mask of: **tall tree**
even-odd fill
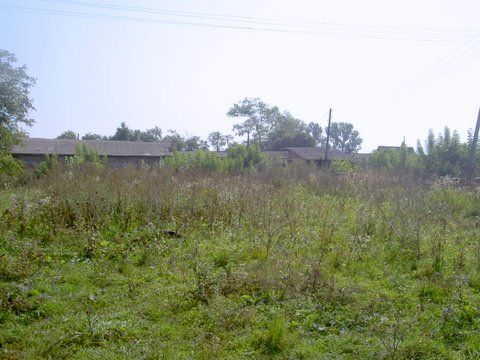
[[[226,140],[224,136],[218,131],[217,131],[210,133],[208,136],[208,141],[215,151],[221,151],[221,150],[226,144]]]
[[[337,150],[342,151],[349,154],[357,153],[360,149],[363,141],[360,137],[358,131],[354,129],[352,124],[344,122],[335,122],[331,124],[330,137],[330,142],[333,149]]]
[[[56,138],[59,139],[66,139],[73,140],[77,139],[77,133],[71,130],[66,130],[68,131],[65,131]]]
[[[168,130],[168,135],[167,135],[162,139],[169,142],[171,146],[172,149],[176,151],[182,151],[186,149],[186,139],[176,131],[172,129]]]
[[[239,136],[247,135],[247,146],[251,135],[252,141],[265,150],[277,150],[289,146],[314,146],[315,142],[313,138],[309,133],[305,123],[295,118],[287,111],[281,112],[277,106],[270,106],[257,98],[246,98],[240,102],[234,105],[226,115],[233,117],[240,117],[246,119],[242,122],[234,125],[234,129]]]
[[[162,138],[162,130],[157,126],[153,127],[155,128],[148,129],[144,132],[141,132],[140,136],[140,140],[146,142],[160,141]]]
[[[189,151],[202,150],[208,150],[208,142],[202,139],[198,136],[189,136],[185,141],[185,150]]]
[[[293,117],[290,113],[286,112],[283,113],[277,112],[275,120],[272,124],[265,143],[265,148],[269,150],[281,150],[287,147],[311,147],[315,146],[315,142],[312,136],[308,133],[306,124],[303,122]]]
[[[261,144],[265,135],[268,130],[269,114],[271,111],[265,103],[258,98],[246,98],[235,105],[228,111],[227,115],[230,117],[245,118],[243,122],[235,124],[233,128],[236,132],[238,136],[242,136],[247,135],[247,145],[249,144],[251,136],[256,143]]]
[[[29,76],[25,65],[20,67],[16,65],[17,60],[15,55],[5,50],[0,50],[0,153],[9,154],[13,146],[19,143],[25,135],[25,131],[23,126],[31,126],[34,122],[30,115],[34,108],[32,99],[30,97],[30,89],[35,83],[35,79]]]
[[[117,127],[116,132],[111,138],[111,140],[124,141],[126,141],[133,140],[135,135],[133,131],[127,126],[125,122],[122,122],[118,128]]]
[[[326,139],[323,135],[323,130],[321,126],[317,123],[311,122],[307,125],[307,131],[313,139],[315,143],[315,146],[325,146]]]

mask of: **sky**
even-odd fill
[[[0,48],[16,53],[19,64],[26,64],[30,75],[38,79],[32,93],[36,110],[32,115],[36,122],[29,130],[30,136],[52,138],[69,129],[81,134],[89,132],[111,135],[122,121],[135,130],[159,126],[162,130],[175,129],[185,135],[199,135],[203,137],[215,130],[230,134],[236,120],[225,116],[230,106],[246,97],[258,97],[306,122],[316,122],[326,128],[329,107],[333,109],[333,121],[351,122],[364,140],[361,152],[368,152],[380,145],[399,145],[404,138],[412,146],[426,138],[429,128],[439,133],[446,126],[458,130],[464,139],[468,129],[474,127],[480,104],[480,2],[476,0],[340,0],[322,1],[246,0],[162,1],[146,0],[98,1],[0,0]],[[228,20],[222,20],[216,15],[228,15]]]

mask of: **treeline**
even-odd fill
[[[234,134],[223,134],[219,131],[212,131],[205,140],[198,136],[184,136],[174,130],[169,130],[165,136],[159,126],[144,131],[130,128],[123,121],[113,135],[108,136],[92,133],[88,133],[81,137],[82,140],[107,140],[130,141],[143,141],[147,142],[163,140],[169,141],[174,150],[181,151],[205,150],[212,149],[218,152],[238,143],[235,139],[235,134],[245,145],[255,144],[262,150],[281,150],[287,147],[310,147],[319,146],[324,147],[326,143],[326,131],[318,123],[312,122],[308,123],[296,118],[289,111],[282,111],[276,106],[270,106],[258,98],[247,98],[233,105],[228,111],[227,116],[241,120],[233,125]],[[330,139],[330,148],[351,154],[359,151],[362,143],[359,132],[355,130],[352,124],[344,122],[335,122],[331,124]],[[58,136],[59,139],[77,139],[78,135],[73,131],[69,130]]]
[[[415,151],[404,143],[397,149],[374,151],[369,160],[369,164],[373,167],[419,175],[454,176],[462,177],[466,175],[466,171],[468,163],[468,156],[473,140],[472,132],[470,130],[466,141],[462,141],[459,134],[455,129],[453,132],[446,126],[443,132],[436,136],[432,130],[429,131],[427,138],[423,145],[419,140]],[[477,143],[476,153],[476,163],[480,162],[480,148]]]

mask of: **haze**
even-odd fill
[[[414,40],[394,39],[383,32],[379,39],[366,39],[352,25],[347,35],[337,33],[321,34],[264,31],[110,19],[29,12],[9,6],[142,18],[216,24],[220,22],[206,19],[187,19],[169,16],[37,0],[0,1],[0,47],[16,54],[20,63],[28,65],[29,73],[38,80],[32,94],[37,111],[33,115],[36,123],[29,133],[35,137],[55,137],[65,130],[111,134],[123,120],[131,127],[143,129],[155,126],[204,137],[213,130],[231,134],[234,121],[225,115],[230,106],[245,97],[259,97],[268,103],[290,111],[293,115],[307,122],[314,121],[325,127],[328,108],[333,107],[333,121],[349,121],[359,130],[364,142],[362,151],[369,151],[380,145],[399,145],[405,136],[408,145],[414,145],[417,139],[425,140],[429,127],[438,132],[446,126],[456,129],[465,137],[467,130],[474,126],[479,105],[480,53],[478,17],[480,2],[473,0],[441,1],[437,0],[409,1],[354,0],[326,1],[117,1],[111,4],[159,9],[262,18],[275,18],[290,23],[294,20],[371,26],[380,28],[389,27],[416,28],[410,31]],[[469,35],[450,41],[436,41],[436,37],[417,39],[425,31],[417,28],[441,29],[445,34],[456,34],[458,29]],[[223,20],[222,26],[232,24]],[[103,0],[95,4],[109,4]]]

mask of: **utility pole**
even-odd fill
[[[480,125],[480,109],[479,112],[477,119],[474,135],[470,148],[469,156],[468,160],[467,175],[469,180],[473,180],[475,163],[475,159],[477,147]]]
[[[328,159],[329,142],[330,138],[331,120],[332,114],[332,110],[330,107],[329,114],[329,119],[328,123],[327,134],[325,150],[325,155],[324,162],[326,163]]]

